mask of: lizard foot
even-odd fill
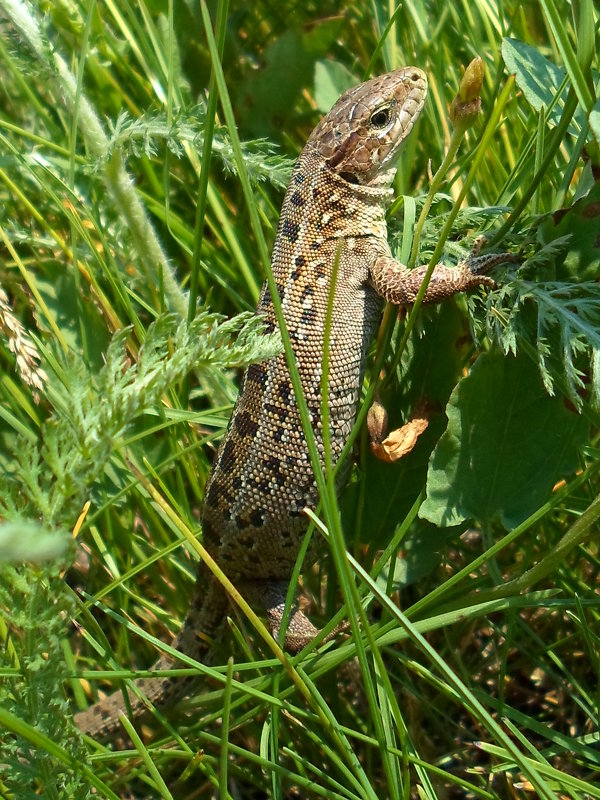
[[[296,608],[292,608],[284,642],[284,649],[291,654],[296,654],[313,641],[321,632],[308,618],[304,613]],[[273,609],[269,609],[267,614],[273,637],[277,640],[279,636],[280,625],[283,611],[283,606]],[[321,644],[326,644],[341,634],[348,633],[350,627],[349,622],[345,621],[336,626],[329,634],[322,639]]]
[[[266,583],[246,582],[241,590],[248,600],[259,602],[265,608],[270,629],[274,638],[278,640],[285,608],[288,585],[287,581],[271,581]],[[284,645],[284,649],[291,654],[295,654],[312,642],[321,631],[308,618],[298,607],[295,601],[291,609],[287,625]],[[346,633],[349,628],[349,622],[344,622],[339,625],[323,639],[323,643],[329,642],[341,633]]]

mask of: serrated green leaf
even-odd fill
[[[468,376],[458,384],[447,407],[448,427],[432,455],[428,471],[427,498],[419,511],[422,517],[438,525],[455,525],[469,518],[486,521],[499,519],[508,530],[525,519],[547,499],[555,482],[577,470],[579,450],[589,432],[586,420],[566,408],[562,399],[549,397],[545,391],[536,366],[526,357],[512,358],[490,353],[479,358]]]

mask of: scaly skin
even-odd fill
[[[414,301],[425,269],[408,270],[393,259],[387,240],[385,211],[393,193],[391,188],[399,146],[411,130],[422,109],[428,88],[424,72],[409,66],[373,79],[346,92],[313,131],[296,164],[284,200],[272,256],[272,267],[320,453],[322,449],[320,382],[325,318],[333,263],[339,258],[330,346],[329,389],[330,433],[333,461],[341,454],[356,417],[367,349],[377,326],[384,300],[400,305]],[[231,420],[207,482],[202,520],[205,546],[243,595],[264,607],[275,636],[279,628],[288,584],[307,525],[302,509],[318,505],[318,495],[284,354],[246,370]],[[227,609],[227,599],[220,585],[201,567],[194,598],[174,646],[205,664],[214,656],[207,641],[216,639]],[[455,268],[436,267],[424,301],[433,303],[491,280],[465,265]],[[116,729],[125,706],[119,692],[75,716],[78,727],[89,735],[105,737]],[[138,688],[154,703],[170,702],[187,691],[189,680],[147,679],[137,681]],[[286,648],[295,652],[313,638],[317,631],[309,620],[295,607],[287,630]],[[271,330],[277,325],[269,291],[263,288],[257,310]],[[135,717],[146,707],[131,695],[132,712]],[[154,667],[167,669],[174,661],[163,656]]]

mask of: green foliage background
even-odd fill
[[[269,797],[598,797],[598,421],[600,329],[600,130],[598,12],[592,2],[454,3],[244,3],[0,0],[0,284],[0,634],[0,796],[5,797]],[[352,478],[337,507],[330,467],[323,478],[321,512],[314,522],[331,534],[322,561],[302,577],[316,616],[361,619],[361,635],[291,659],[275,659],[239,615],[230,641],[235,668],[198,666],[198,691],[165,720],[153,719],[124,754],[81,740],[70,714],[151,664],[182,620],[193,583],[204,481],[236,396],[239,366],[267,357],[281,346],[251,315],[265,273],[287,176],[311,129],[345,88],[373,74],[412,62],[427,71],[431,88],[424,114],[401,157],[389,223],[392,247],[404,263],[460,260],[483,231],[493,248],[518,253],[520,261],[496,269],[497,289],[399,317],[388,309],[367,370],[364,413],[376,392],[396,428],[425,403],[430,425],[407,457],[390,466],[371,455],[364,425],[356,430]],[[483,112],[470,130],[453,134],[448,109],[466,66],[476,54],[484,60]]]

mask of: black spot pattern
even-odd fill
[[[234,421],[235,427],[241,436],[254,436],[258,430],[258,424],[257,422],[248,411],[243,410],[237,413],[234,417]]]
[[[285,428],[279,426],[274,429],[273,434],[273,440],[279,443],[283,441],[283,439],[285,432]]]
[[[271,474],[277,483],[281,486],[285,481],[285,477],[281,471],[282,463],[280,459],[274,456],[270,456],[270,457],[262,460],[262,465],[266,468],[267,472]]]
[[[284,220],[282,228],[282,234],[287,238],[293,243],[297,242],[300,227],[299,223],[294,222],[288,218]]]
[[[251,364],[248,368],[246,375],[246,382],[257,384],[262,389],[264,389],[266,385],[267,375],[267,371],[263,364]]]
[[[285,402],[288,403],[291,395],[291,387],[289,381],[280,381],[278,384],[277,389],[279,397]]]
[[[306,326],[313,325],[317,318],[317,313],[316,309],[312,308],[306,308],[308,309],[303,309],[301,317],[301,323]]]
[[[264,407],[267,412],[277,417],[281,423],[285,423],[289,415],[289,410],[278,405],[271,403],[265,403]]]
[[[418,115],[419,87],[410,87],[410,81],[419,80],[424,99],[425,77],[414,68],[378,78],[344,95],[312,135],[295,168],[282,211],[278,234],[273,250],[272,267],[280,299],[286,294],[283,310],[292,341],[319,451],[323,450],[320,411],[319,367],[322,360],[322,324],[327,307],[329,276],[341,242],[342,250],[333,321],[329,397],[337,402],[330,416],[332,459],[337,457],[354,420],[362,376],[361,364],[379,315],[380,304],[373,303],[369,267],[379,255],[388,253],[385,237],[385,206],[390,197],[385,172],[378,171],[379,145],[375,149],[351,114],[361,112],[383,89],[395,93],[408,114]],[[275,599],[292,572],[307,524],[302,508],[317,506],[318,496],[285,357],[280,353],[264,364],[251,365],[246,371],[228,432],[208,480],[202,519],[205,538],[212,554],[234,584],[242,586],[247,579],[263,586]],[[197,582],[194,621],[188,617],[175,645],[187,653],[186,641],[217,641],[228,603],[225,594],[211,577],[208,585]],[[269,330],[274,330],[271,294],[264,290],[259,310],[266,312]],[[362,186],[351,186],[333,170],[350,180],[358,169]],[[201,659],[213,653],[207,645],[200,645]],[[306,620],[309,639],[314,630]]]
[[[220,457],[220,469],[226,472],[231,470],[236,462],[236,443],[232,438],[228,438],[225,442]]]

